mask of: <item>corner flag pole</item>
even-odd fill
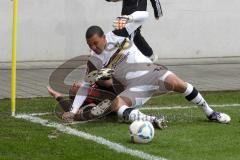
[[[13,0],[13,20],[12,37],[12,61],[11,82],[11,108],[12,116],[15,116],[16,98],[16,50],[17,44],[16,46],[17,40],[17,24],[18,8],[18,0]]]

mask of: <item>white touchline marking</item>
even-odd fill
[[[16,118],[21,119],[27,120],[32,122],[35,123],[41,124],[41,125],[49,127],[53,127],[60,131],[68,134],[73,135],[89,140],[93,141],[100,144],[105,145],[109,148],[116,151],[117,152],[125,153],[142,159],[149,160],[167,160],[167,159],[148,154],[138,150],[131,149],[117,143],[112,142],[102,137],[97,136],[81,131],[77,130],[61,124],[53,122],[48,122],[50,121],[40,118],[25,114],[19,114],[15,116]]]
[[[143,110],[164,110],[179,109],[185,109],[194,108],[198,108],[198,107],[197,105],[193,106],[179,106],[181,105],[177,106],[172,106],[160,107],[156,105],[149,107],[144,107],[144,106],[141,108],[138,109]],[[221,107],[240,107],[240,104],[223,104],[221,105],[213,104],[209,106],[220,108]]]
[[[74,122],[67,123],[63,123],[63,125],[67,125],[65,126],[70,125],[82,124],[90,122],[91,121],[72,121]]]
[[[54,113],[52,112],[46,112],[42,113],[32,113],[27,115],[33,116],[37,116],[50,115]]]

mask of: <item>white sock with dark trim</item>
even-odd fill
[[[153,121],[156,117],[154,116],[150,116],[145,114],[140,111],[138,110],[140,109],[135,109],[131,111],[129,115],[129,121],[133,122],[133,121],[137,120],[148,121],[152,123]]]
[[[187,88],[185,92],[183,93],[185,97],[187,100],[192,102],[202,108],[202,109],[207,116],[211,115],[214,112],[213,109],[211,109],[205,100],[202,96],[191,84],[187,83]]]
[[[118,113],[118,117],[122,120],[126,122],[132,122],[136,120],[141,120],[146,121],[153,122],[153,120],[157,117],[153,116],[150,116],[143,113],[139,111],[139,109],[132,108],[125,105],[121,107],[120,107],[117,113]]]

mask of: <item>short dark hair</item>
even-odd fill
[[[102,29],[100,28],[102,27],[96,26],[91,26],[87,29],[85,37],[87,38],[85,39],[88,39],[92,37],[93,35],[98,34],[101,38],[104,34],[104,33]]]

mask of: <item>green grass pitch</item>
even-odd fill
[[[216,107],[215,110],[227,113],[231,116],[232,120],[230,124],[226,125],[217,123],[209,122],[199,108],[151,110],[144,110],[143,112],[154,115],[162,114],[167,116],[169,121],[168,128],[164,130],[155,130],[155,137],[151,143],[142,145],[130,143],[128,131],[129,124],[117,122],[116,118],[112,117],[101,120],[81,124],[71,125],[72,128],[98,136],[103,137],[113,142],[118,143],[129,148],[138,150],[152,155],[166,158],[172,160],[211,160],[215,159],[222,160],[235,160],[240,159],[239,149],[240,147],[240,106],[228,106],[226,107]],[[139,158],[123,153],[116,152],[103,145],[75,136],[62,133],[54,128],[42,126],[31,122],[14,118],[10,116],[10,99],[0,100],[0,160],[39,160],[48,159],[61,160],[92,159],[113,160],[139,159]],[[51,98],[34,98],[32,99],[17,99],[17,113],[27,113],[52,112],[56,102]],[[227,92],[204,92],[203,94],[210,104],[240,104],[240,91],[231,91]],[[147,106],[159,106],[175,106],[177,105],[186,106],[193,105],[185,100],[182,95],[176,94],[169,94],[154,98],[148,102]],[[53,115],[46,115],[41,118],[57,122],[61,122]]]

